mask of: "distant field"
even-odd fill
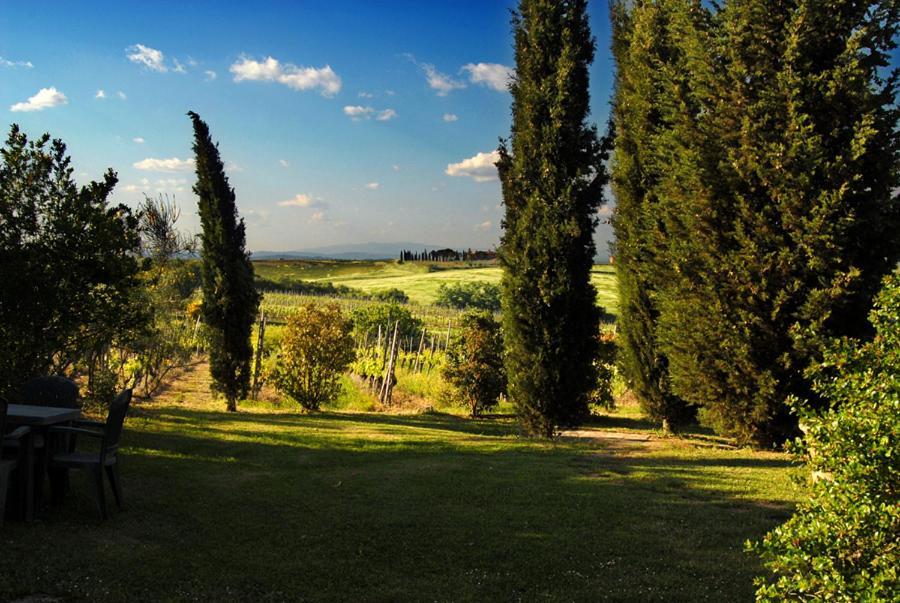
[[[413,262],[401,264],[396,261],[282,260],[254,261],[255,272],[262,278],[287,284],[296,281],[332,282],[336,285],[344,285],[368,292],[397,288],[405,292],[412,302],[425,305],[435,302],[439,285],[466,282],[500,283],[501,269],[495,265],[469,267],[462,263],[439,265]],[[595,265],[592,271],[592,280],[598,291],[598,301],[609,312],[616,313],[617,305],[616,281],[613,267],[608,265]]]

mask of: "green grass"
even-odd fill
[[[255,272],[262,278],[288,283],[299,280],[326,282],[352,287],[367,292],[372,292],[396,288],[405,292],[413,303],[426,305],[434,302],[441,284],[477,282],[499,283],[502,271],[498,266],[468,267],[464,263],[432,264],[409,262],[401,264],[395,261],[373,261],[303,260],[275,261],[254,261]],[[598,291],[598,302],[612,313],[616,312],[617,304],[615,275],[613,267],[608,265],[596,265],[592,271],[592,280]]]
[[[744,540],[759,537],[787,517],[796,495],[784,455],[712,447],[702,440],[654,440],[649,446],[611,440],[528,441],[517,438],[515,424],[505,419],[473,421],[446,414],[401,415],[329,412],[304,416],[291,408],[257,405],[237,414],[222,413],[220,404],[177,396],[181,403],[160,403],[139,409],[128,421],[121,455],[127,509],[101,524],[96,517],[85,476],[73,475],[73,490],[64,505],[31,524],[8,522],[0,531],[0,601],[42,592],[67,599],[126,601],[188,600],[447,601],[569,600],[751,600],[758,562],[741,551]],[[600,428],[650,435],[641,419],[623,413],[600,421]]]

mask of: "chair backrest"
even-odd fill
[[[25,384],[18,392],[18,399],[24,404],[49,407],[80,408],[78,387],[72,380],[60,376],[46,376],[33,379]]]
[[[115,453],[118,447],[123,427],[124,420],[128,410],[132,396],[132,389],[127,389],[123,391],[111,402],[106,422],[105,432],[102,445],[104,454]]]

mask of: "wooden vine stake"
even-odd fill
[[[261,385],[260,381],[261,363],[264,340],[264,336],[266,325],[266,315],[264,311],[260,317],[258,332],[257,347],[256,345],[254,368],[252,387],[252,399],[257,400]]]
[[[399,321],[396,321],[390,344],[390,353],[387,361],[387,365],[379,398],[382,404],[390,405],[391,397],[393,386],[394,368],[395,358],[399,341],[398,340]]]

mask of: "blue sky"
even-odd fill
[[[110,166],[121,178],[113,200],[135,206],[144,194],[172,194],[182,208],[184,227],[197,228],[191,159],[191,127],[185,112],[195,110],[208,122],[227,166],[247,226],[248,246],[254,250],[294,250],[334,244],[403,241],[486,249],[498,244],[501,194],[487,155],[509,131],[510,95],[501,88],[505,69],[513,66],[508,1],[386,2],[341,2],[334,0],[254,5],[224,2],[0,2],[0,111],[4,111],[6,126],[16,121],[32,137],[47,131],[67,142],[79,182],[97,178]],[[592,71],[592,119],[604,127],[612,81],[606,2],[593,2],[591,19],[599,49]],[[598,232],[598,243],[605,252],[608,227]]]

